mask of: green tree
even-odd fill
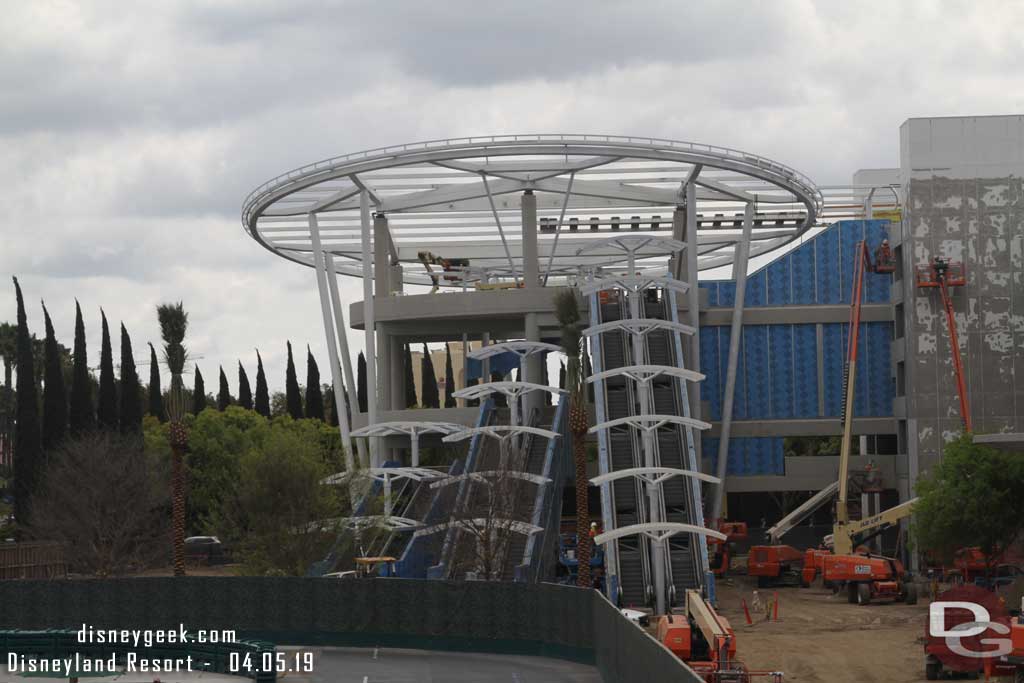
[[[1019,453],[1012,453],[973,443],[971,435],[967,434],[946,445],[943,458],[928,474],[918,480],[916,489],[919,499],[916,505],[913,526],[914,535],[921,549],[948,560],[958,548],[978,546],[988,559],[987,576],[1002,552],[1020,538],[1024,528],[1024,460]]]
[[[76,436],[92,430],[95,426],[95,416],[92,395],[92,385],[94,380],[89,371],[88,364],[84,324],[80,306],[76,299],[76,314],[72,377],[69,414],[69,422],[70,432]]]
[[[322,461],[318,445],[288,429],[272,430],[261,445],[242,454],[238,477],[212,522],[224,539],[231,544],[246,570],[251,573],[302,576],[314,561],[322,559],[332,544],[336,534],[320,522],[341,516],[347,507],[343,498],[345,487],[327,487],[319,482],[332,471]]]
[[[320,384],[320,376],[317,364],[307,344],[307,375],[305,399],[305,417],[325,421],[325,416],[324,401],[322,391]]]
[[[141,388],[135,363],[130,339],[125,326],[121,323],[121,395],[119,417],[119,428],[122,434],[137,434],[141,432],[143,412],[143,403],[141,397]]]
[[[588,480],[586,471],[587,459],[585,438],[588,430],[584,365],[586,354],[584,348],[583,325],[579,310],[579,302],[576,289],[568,288],[559,291],[555,297],[555,314],[561,330],[561,345],[566,357],[566,389],[569,393],[569,427],[572,435],[573,457],[575,468],[575,482],[577,530],[578,585],[587,588],[591,587],[590,570],[591,551]]]
[[[9,390],[12,390],[13,371],[16,364],[17,334],[17,326],[6,322],[0,323],[0,358],[2,358],[4,369],[4,387]]]
[[[359,412],[366,413],[368,409],[367,396],[367,382],[366,375],[367,373],[365,355],[360,350],[357,360],[357,399]]]
[[[181,302],[174,304],[162,304],[156,308],[164,346],[165,362],[171,375],[171,385],[168,393],[167,412],[169,420],[168,439],[172,457],[171,489],[172,493],[172,553],[175,576],[185,576],[185,557],[184,540],[186,503],[185,498],[185,473],[184,454],[188,446],[188,431],[183,422],[185,414],[185,399],[182,375],[187,355],[184,340],[187,331],[188,317]],[[204,391],[200,391],[199,396],[205,396]]]
[[[440,408],[440,403],[439,389],[436,378],[435,370],[430,352],[425,342],[423,345],[423,356],[421,366],[421,383],[422,405],[427,408]]]
[[[113,365],[111,343],[107,320],[101,308],[102,330],[99,389],[97,404],[97,423],[100,428],[116,430],[118,426],[118,406],[116,386]]]
[[[60,349],[55,337],[52,322],[44,303],[43,307],[45,328],[45,357],[42,435],[42,447],[44,451],[50,451],[60,444],[66,436],[68,427],[68,406],[64,380],[64,371]]]
[[[148,390],[148,399],[149,403],[148,412],[160,422],[164,422],[166,419],[163,404],[159,369],[159,365],[155,349],[152,343],[148,343],[151,352],[150,363],[150,378]]]
[[[228,382],[222,366],[219,367],[219,386],[217,400],[217,410],[223,412],[226,408],[234,403],[234,400],[230,393]]]
[[[205,383],[199,368],[196,364],[194,375],[194,384],[192,398],[192,413],[197,416],[208,407],[206,396],[205,387]]]
[[[405,382],[406,408],[415,408],[418,404],[415,387],[415,383],[412,358],[410,346],[406,343],[405,348]]]
[[[286,397],[288,414],[294,419],[302,419],[303,413],[301,394],[297,379],[290,341],[287,341],[286,391]]]
[[[452,408],[457,406],[457,401],[452,395],[456,390],[454,375],[451,356],[450,346],[447,342],[445,345],[446,354],[445,373],[445,399],[444,404],[445,408]]]
[[[28,327],[22,292],[16,276],[13,280],[15,286],[17,306],[17,361],[16,368],[17,372],[16,395],[17,399],[14,462],[14,512],[17,523],[21,528],[30,523],[30,499],[37,491],[42,463],[40,424],[32,342]]]
[[[248,378],[243,366],[239,360],[238,365],[238,374],[239,388],[238,405],[247,410],[253,410],[253,397]]]
[[[257,349],[257,358],[258,362],[256,382],[256,388],[254,400],[254,408],[257,413],[268,418],[271,416],[271,408],[268,387],[261,357]]]

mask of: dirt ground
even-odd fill
[[[817,584],[809,589],[790,587],[778,588],[780,621],[765,621],[765,614],[752,615],[754,626],[746,626],[741,601],[745,598],[749,607],[756,589],[763,601],[770,600],[774,589],[757,589],[756,584],[744,576],[726,578],[718,584],[719,612],[731,622],[737,635],[738,658],[750,668],[785,672],[785,682],[810,683],[904,683],[924,681],[923,637],[929,602],[924,594],[915,607],[900,603],[881,603],[862,606],[847,604],[845,594],[834,595]]]

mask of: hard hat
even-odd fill
[[[887,239],[883,239],[882,243],[883,245],[887,245],[889,242],[889,240]]]

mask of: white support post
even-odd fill
[[[716,489],[709,522],[716,523],[720,520],[726,483],[727,460],[732,417],[739,350],[741,345],[743,313],[747,275],[747,270],[754,211],[752,203],[748,203],[745,209],[742,235],[736,246],[736,252],[734,260],[734,276],[736,283],[736,292],[731,324],[729,353],[722,415],[717,467],[717,477],[722,481]]]
[[[345,452],[345,466],[348,471],[353,470],[352,438],[351,440],[344,388],[339,372],[339,360],[331,309],[331,305],[325,269],[325,261],[316,214],[311,212],[307,215],[314,255],[314,263],[323,322],[327,344],[333,386],[335,405],[337,409],[339,426],[342,442]]]
[[[691,181],[686,188],[685,224],[687,248],[685,255],[687,266],[687,280],[690,287],[687,291],[688,313],[688,322],[697,332],[690,337],[688,367],[693,370],[698,370],[700,365],[699,302],[698,247],[698,233],[696,187]],[[690,416],[701,420],[701,385],[696,383],[687,388],[691,406]],[[702,466],[702,441],[697,437],[695,447],[698,466]]]
[[[372,225],[369,207],[369,195],[365,189],[360,194],[360,200],[363,276],[365,344],[366,349],[368,426],[377,423],[377,387],[375,329],[375,318],[373,297],[374,287],[372,272],[372,254],[371,245]],[[380,467],[379,456],[379,439],[370,437],[370,461],[372,467]]]
[[[347,340],[347,330],[339,293],[337,277],[332,254],[324,252],[325,264],[328,281],[328,288],[333,310],[342,367],[344,374],[344,385],[348,391],[348,400],[357,400],[357,385],[355,380],[351,362],[351,357]],[[364,440],[360,439],[355,443],[361,467],[369,467],[370,463],[367,456],[367,448]],[[357,411],[353,409],[353,414]]]
[[[413,468],[419,467],[419,462],[420,458],[419,453],[419,433],[414,429],[410,435],[411,445],[411,464]]]

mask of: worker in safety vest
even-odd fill
[[[891,266],[893,259],[888,239],[883,239],[883,240],[875,252],[875,268]]]

